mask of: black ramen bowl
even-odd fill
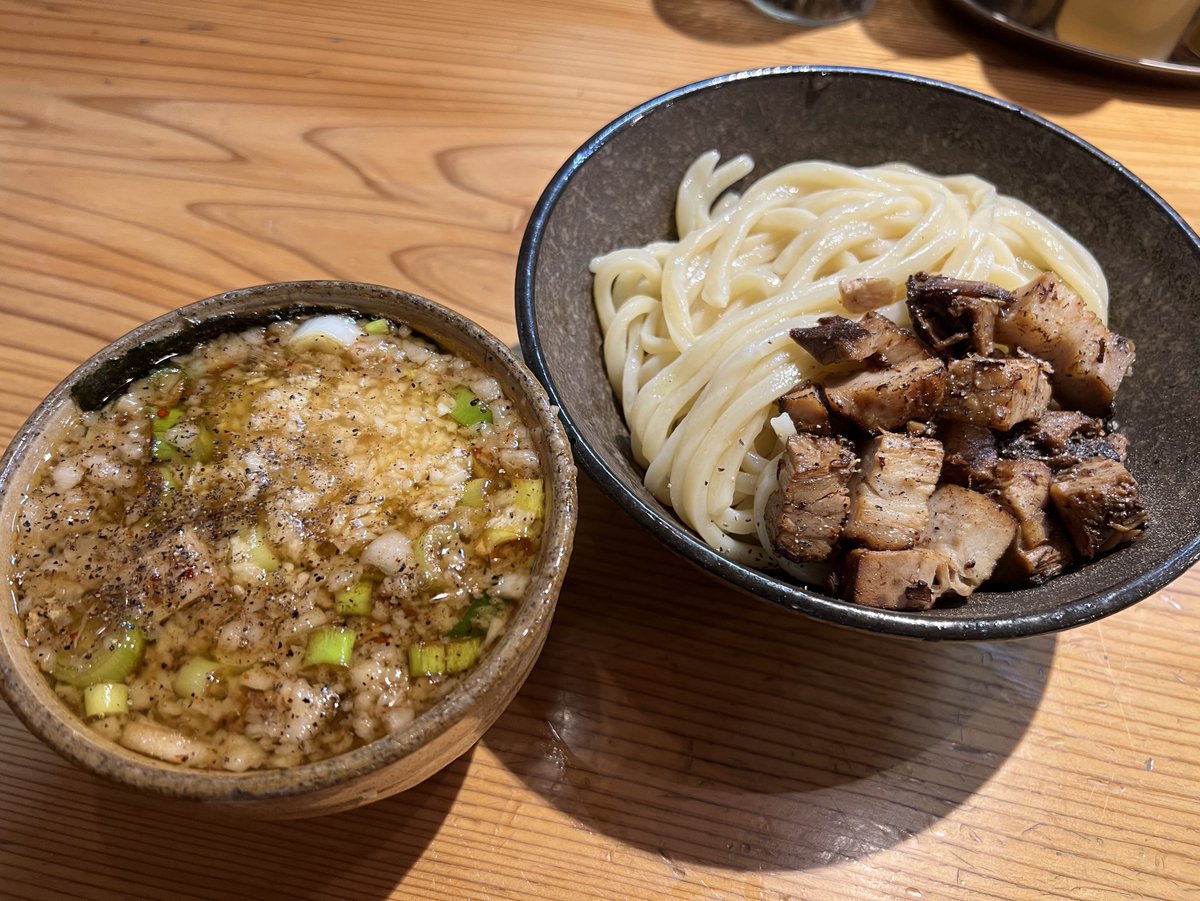
[[[1028,636],[1085,624],[1129,606],[1164,586],[1200,558],[1200,406],[1193,400],[1200,392],[1200,239],[1152,190],[1114,160],[1073,135],[1023,109],[968,90],[912,76],[862,69],[798,67],[735,73],[674,90],[633,109],[598,132],[565,163],[541,197],[526,231],[517,274],[517,320],[523,354],[561,412],[579,465],[629,514],[682,556],[743,591],[814,618],[881,633],[930,639],[986,639]],[[591,301],[590,259],[611,250],[674,237],[674,192],[688,164],[711,148],[726,158],[748,152],[757,164],[752,179],[792,160],[823,159],[859,166],[904,161],[939,176],[973,172],[1050,216],[1089,247],[1106,273],[1111,293],[1110,327],[1137,343],[1137,363],[1118,395],[1116,415],[1131,444],[1129,463],[1152,519],[1149,529],[1137,542],[1035,589],[977,592],[962,605],[912,613],[857,606],[776,575],[733,563],[709,547],[643,486],[643,473],[630,457],[628,431],[602,365],[601,335]]]

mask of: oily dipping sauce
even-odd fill
[[[342,753],[400,728],[451,690],[500,637],[528,585],[541,534],[544,502],[541,464],[527,429],[495,378],[400,324],[338,314],[276,323],[217,338],[166,362],[100,411],[74,414],[27,492],[18,521],[11,582],[31,652],[60,697],[96,730],[132,750],[186,766],[234,771],[296,765]]]

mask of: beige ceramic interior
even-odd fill
[[[0,465],[0,559],[11,559],[12,527],[24,488],[62,421],[76,405],[95,406],[168,355],[214,335],[264,321],[309,312],[353,311],[403,322],[452,351],[469,358],[497,377],[531,428],[545,467],[547,513],[545,534],[528,595],[504,637],[455,692],[400,731],[344,755],[293,768],[236,774],[187,770],[134,754],[92,732],[58,699],[28,653],[11,599],[0,606],[0,687],[6,700],[31,731],[60,754],[98,776],[158,795],[232,807],[272,819],[308,816],[348,809],[412,787],[462,755],[498,717],[524,682],[544,643],[570,554],[576,519],[575,471],[561,427],[540,386],[502,343],[463,317],[420,297],[387,288],[341,282],[297,282],[254,287],[223,294],[167,314],[116,341],[80,367],[40,405],[10,445]]]

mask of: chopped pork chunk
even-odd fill
[[[947,388],[940,413],[944,418],[963,421],[1007,432],[1020,422],[1037,419],[1045,413],[1051,396],[1051,388],[1045,368],[1039,361],[1027,358],[987,358],[973,355],[964,359],[951,361],[947,367]]]
[[[1019,347],[1048,362],[1053,369],[1052,381],[1055,397],[1064,408],[1077,409],[1093,415],[1105,415],[1110,409],[1118,387],[1134,361],[1134,346],[1132,342],[1110,331],[1073,291],[1052,273],[1045,273],[1014,293],[1014,303],[1000,314],[996,322],[996,338],[1003,343]]]
[[[204,597],[211,596],[223,578],[217,571],[213,552],[195,528],[189,525],[168,532],[152,546],[143,549],[126,589],[131,599],[138,601],[160,623],[170,615]]]
[[[934,587],[938,572],[948,563],[939,552],[923,548],[903,550],[873,550],[858,548],[847,555],[842,589],[846,598],[857,603],[878,608],[922,610],[930,608],[937,598]]]
[[[928,351],[914,335],[879,314],[869,313],[856,323],[840,317],[824,317],[812,328],[791,330],[791,337],[822,363],[867,362],[867,368],[855,372],[830,375],[824,383],[825,397],[830,409],[870,432],[900,430],[913,420],[924,421],[931,419],[942,400],[945,389],[945,368],[939,359]]]
[[[920,272],[907,279],[906,298],[914,329],[908,331],[877,311],[895,304],[899,285],[887,279],[854,279],[838,283],[842,306],[860,319],[827,316],[788,334],[826,370],[812,383],[804,381],[779,398],[779,407],[797,430],[778,466],[779,486],[767,502],[765,532],[776,555],[798,563],[831,561],[830,589],[855,602],[892,609],[927,609],[945,594],[969,595],[990,578],[1007,585],[1037,585],[1140,534],[1147,518],[1125,463],[1127,441],[1108,420],[1114,395],[1135,357],[1132,343],[1111,332],[1057,276],[1047,272],[1014,294],[997,285]],[[863,459],[860,465],[848,440],[854,440]]]
[[[1069,540],[1049,505],[1050,488],[1052,473],[1048,464],[1034,460],[1005,460],[996,465],[995,491],[1001,503],[1016,520],[1018,525],[1016,536],[997,568],[995,575],[1002,582],[1015,585],[1040,584],[1060,574],[1073,560]]]
[[[926,346],[909,330],[901,327],[885,316],[871,311],[859,319],[859,325],[871,335],[876,348],[874,356],[882,365],[895,367],[915,359],[926,359],[932,356]]]
[[[863,362],[878,351],[877,337],[857,322],[839,316],[821,317],[815,326],[804,328],[792,328],[789,333],[792,339],[823,365],[850,362]]]
[[[852,313],[863,313],[887,306],[895,302],[897,298],[897,284],[890,279],[884,278],[857,278],[840,281],[838,286],[842,307]]]
[[[995,476],[995,469],[999,458],[995,434],[987,427],[960,421],[942,420],[937,423],[936,436],[943,443],[944,455],[942,478],[946,481],[973,489],[989,486]]]
[[[876,362],[886,366],[893,366],[915,357],[929,357],[930,353],[913,333],[897,325],[885,316],[870,311],[857,322],[837,316],[822,317],[815,326],[807,328],[794,328],[789,333],[792,339],[822,364],[863,362],[874,356]]]
[[[942,485],[932,495],[929,502],[929,523],[917,546],[935,551],[944,557],[944,565],[940,567],[935,585],[935,599],[939,594],[948,592],[968,596],[990,577],[1000,559],[1013,540],[1017,527],[1013,518],[992,499],[980,493],[955,485]]]
[[[942,445],[935,439],[885,433],[870,441],[862,451],[862,468],[851,482],[849,514],[843,532],[844,536],[874,550],[899,550],[913,547],[928,521],[928,501],[937,484],[942,464]]]
[[[907,279],[907,304],[917,334],[938,353],[958,355],[967,352],[988,356],[994,349],[995,320],[998,314],[1013,301],[1011,293],[993,284],[918,273]]]
[[[788,439],[778,467],[779,489],[768,499],[765,516],[768,533],[775,552],[794,562],[820,562],[829,558],[841,534],[848,506],[848,484],[857,460],[849,445],[837,439],[801,433]]]
[[[1047,411],[1041,418],[1018,427],[1000,444],[1001,455],[1012,459],[1024,458],[1042,460],[1054,470],[1062,469],[1089,458],[1102,457],[1125,463],[1128,441],[1122,434],[1111,432],[1105,422],[1074,411]]]
[[[913,360],[896,369],[867,369],[853,374],[830,376],[824,384],[826,399],[831,410],[852,421],[869,433],[904,429],[910,421],[926,421],[933,418],[944,397],[946,374],[945,367],[935,358]]]
[[[1083,461],[1057,473],[1050,486],[1050,496],[1080,556],[1087,561],[1141,535],[1148,518],[1140,498],[1135,480],[1123,464],[1103,457],[1096,457]]]
[[[787,414],[798,432],[809,432],[825,435],[830,433],[830,423],[829,412],[816,387],[810,382],[805,381],[798,384],[782,396],[778,402],[781,412]]]

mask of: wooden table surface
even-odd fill
[[[415,790],[348,814],[287,824],[240,822],[135,796],[78,772],[45,748],[0,703],[0,896],[148,898],[1038,898],[1123,899],[1200,897],[1200,570],[1110,620],[1059,635],[1009,643],[929,644],[876,638],[808,621],[733,593],[651,542],[586,480],[581,480],[581,522],[573,561],[545,653],[516,702],[470,753]],[[1074,131],[1130,167],[1193,224],[1200,227],[1200,91],[1080,69],[981,29],[936,0],[881,0],[866,20],[807,33],[764,19],[739,0],[519,0],[416,2],[277,0],[0,0],[0,440],[7,441],[46,391],[101,345],[157,313],[227,289],[276,280],[334,277],[399,286],[449,304],[514,342],[513,279],[521,232],[542,187],[579,143],[622,111],[669,88],[735,69],[794,63],[857,64],[937,77],[1017,102]]]

